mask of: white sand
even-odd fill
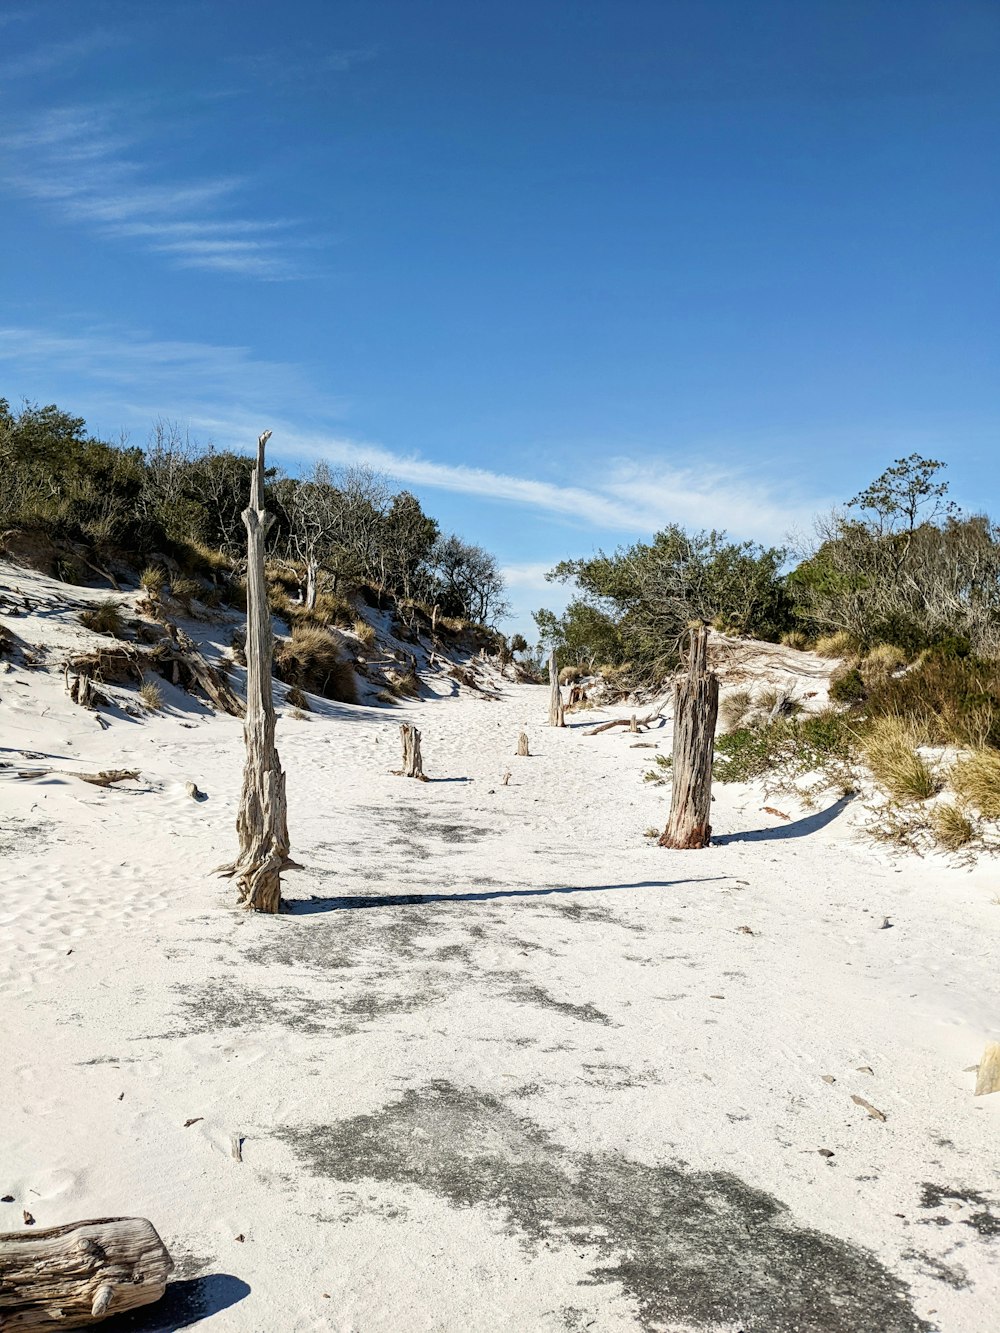
[[[715,846],[703,852],[665,852],[642,835],[665,821],[667,790],[642,783],[653,752],[619,731],[589,739],[582,729],[610,714],[577,714],[564,732],[546,728],[547,689],[505,683],[499,703],[476,697],[442,674],[433,697],[394,710],[327,706],[307,721],[279,721],[294,855],[307,867],[285,879],[293,914],[269,919],[236,911],[234,886],[209,872],[234,852],[242,725],[171,689],[164,716],[115,717],[107,732],[66,697],[59,673],[15,668],[0,678],[3,758],[25,768],[139,767],[142,780],[108,792],[60,775],[20,782],[1,769],[3,1092],[0,1229],[20,1230],[23,1207],[43,1226],[95,1215],[137,1214],[152,1219],[179,1264],[173,1303],[126,1327],[258,1331],[782,1329],[983,1333],[1000,1326],[997,1193],[1000,1096],[973,1098],[974,1066],[987,1039],[1000,1037],[995,864],[970,872],[907,857],[892,863],[853,835],[850,815],[772,817],[753,788],[716,786]],[[4,620],[25,642],[51,645],[50,667],[82,631],[57,604],[62,586],[4,565],[0,584],[53,600],[40,614]],[[422,727],[427,785],[395,777],[400,717]],[[528,730],[533,758],[514,757],[520,728]],[[850,1099],[855,1093],[885,1112],[880,1123]],[[669,753],[669,726],[644,736]],[[230,1155],[232,1134],[244,1135],[242,1163]],[[184,791],[191,779],[209,798],[197,804]]]

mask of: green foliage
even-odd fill
[[[1000,661],[934,650],[924,654],[919,661],[900,675],[871,674],[866,676],[866,711],[875,717],[899,716],[940,744],[957,743],[975,747],[1000,746]]]
[[[720,625],[731,633],[771,639],[790,626],[792,610],[781,573],[786,552],[748,542],[734,543],[717,531],[688,534],[675,524],[656,534],[653,541],[584,559],[563,561],[549,574],[550,579],[575,582],[582,595],[561,620],[548,613],[540,631],[567,652],[566,661],[576,649],[571,636],[579,622],[579,635],[594,658],[614,663],[632,660],[640,674],[653,679],[675,666],[680,640],[692,620]],[[587,608],[591,618],[585,622],[583,608]]]
[[[831,676],[829,687],[829,697],[833,702],[853,704],[862,701],[866,696],[866,685],[860,669],[856,666],[841,665]]]
[[[855,750],[855,737],[845,716],[832,709],[812,715],[757,722],[716,738],[714,776],[722,782],[748,782],[774,774],[785,784],[814,772],[843,772]]]

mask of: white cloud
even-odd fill
[[[488,503],[502,502],[550,516],[564,525],[593,530],[604,540],[646,538],[672,521],[690,528],[724,528],[734,537],[781,543],[792,528],[808,529],[817,510],[830,507],[824,498],[808,500],[777,486],[753,480],[748,469],[681,469],[668,458],[618,459],[581,476],[580,484],[568,485],[465,464],[445,463],[328,431],[304,429],[295,419],[301,403],[308,402],[310,413],[331,419],[344,412],[343,402],[319,396],[298,367],[255,357],[247,348],[175,340],[156,340],[94,328],[65,335],[25,328],[0,328],[0,357],[39,375],[65,370],[104,387],[99,400],[102,412],[147,424],[162,413],[183,419],[195,433],[212,438],[218,446],[246,450],[264,427],[273,429],[271,457],[291,462],[324,459],[335,465],[365,464],[382,471],[404,485],[474,496]],[[510,582],[537,589],[544,585],[545,564],[510,565]]]
[[[59,106],[28,117],[10,129],[0,145],[0,173],[10,188],[46,204],[59,206],[60,219],[88,224],[108,239],[130,239],[167,258],[176,266],[234,273],[265,279],[285,279],[301,275],[300,253],[307,243],[295,234],[293,220],[229,216],[249,182],[232,174],[197,180],[153,180],[143,157],[143,142],[155,136],[155,125],[143,132],[136,107],[96,106]]]

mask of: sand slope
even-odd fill
[[[962,871],[909,858],[891,863],[853,836],[849,809],[774,818],[752,788],[718,786],[711,850],[668,853],[642,836],[665,821],[667,791],[641,782],[653,752],[623,733],[583,734],[603,714],[576,715],[564,732],[546,729],[547,690],[505,683],[496,703],[435,677],[425,699],[394,710],[324,706],[321,715],[278,723],[294,854],[306,868],[286,878],[291,914],[265,919],[236,911],[234,887],[208,872],[232,853],[242,754],[241,724],[176,693],[165,716],[116,716],[106,732],[66,697],[59,674],[15,667],[0,679],[3,758],[20,767],[139,767],[141,781],[104,792],[60,774],[23,782],[0,770],[4,892],[0,904],[4,1148],[0,1169],[0,1228],[19,1230],[24,1207],[42,1224],[128,1212],[152,1218],[178,1262],[178,1281],[159,1310],[116,1327],[261,1331],[689,1329],[983,1333],[1000,1325],[999,1097],[973,1099],[973,1066],[998,1026],[996,868]],[[67,643],[79,634],[57,586],[5,566],[3,583],[53,597],[47,613],[6,622],[27,642]],[[396,778],[400,717],[422,727],[427,785]],[[641,738],[670,751],[668,725]],[[513,754],[524,726],[534,757]],[[874,1120],[851,1094],[885,1113]]]

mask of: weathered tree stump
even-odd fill
[[[517,748],[517,755],[521,757],[530,757],[529,744],[529,738],[525,732],[521,732],[519,736]]]
[[[639,729],[637,718],[637,714],[633,713],[630,718],[629,723],[629,732],[633,734],[638,733]]]
[[[236,860],[221,871],[238,879],[241,904],[247,909],[276,914],[281,906],[280,872],[290,866],[285,781],[275,743],[275,715],[272,690],[272,663],[273,639],[264,570],[265,538],[275,518],[264,509],[264,450],[270,431],[259,436],[257,461],[252,480],[250,506],[241,514],[248,533],[247,588],[247,701],[244,729],[246,756],[242,794],[237,819],[239,853]]]
[[[974,1095],[980,1096],[1000,1091],[1000,1043],[991,1041],[987,1044],[978,1068],[976,1085]]]
[[[710,841],[711,789],[715,729],[718,711],[719,687],[717,677],[707,669],[707,627],[692,630],[688,673],[677,680],[674,690],[674,718],[671,807],[667,826],[658,843],[662,846],[677,849],[693,849],[706,847]]]
[[[421,733],[411,723],[401,723],[400,727],[403,755],[403,767],[402,772],[404,776],[426,781],[422,766],[421,743]]]
[[[88,1327],[105,1318],[154,1302],[162,1296],[174,1263],[150,1221],[141,1218],[108,1218],[87,1220],[49,1228],[0,1235],[0,1327],[7,1333],[49,1333],[53,1329]]]
[[[549,663],[550,687],[549,725],[556,727],[565,727],[564,708],[561,695],[555,649],[550,652]]]

